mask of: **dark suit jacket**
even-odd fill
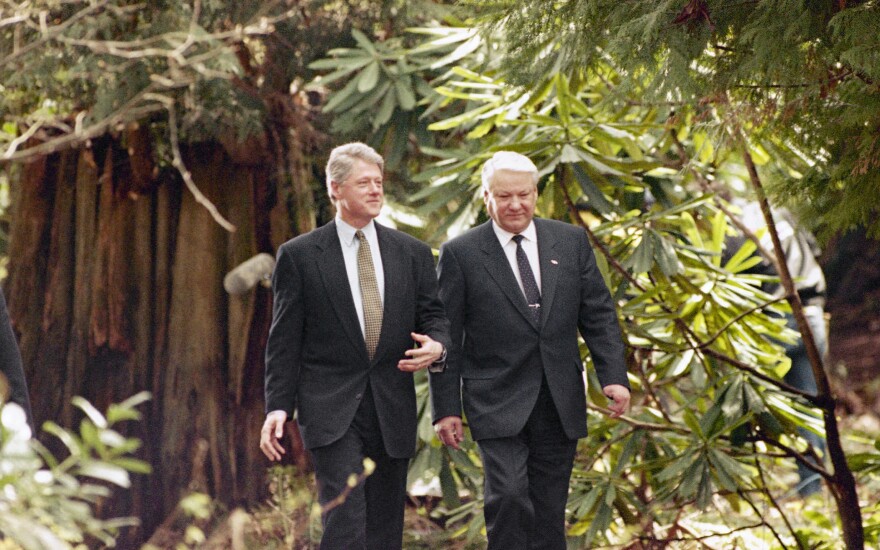
[[[309,449],[329,444],[340,438],[350,425],[369,381],[386,449],[390,456],[404,458],[414,455],[417,417],[413,375],[397,369],[397,363],[413,345],[410,332],[426,334],[449,348],[448,323],[438,296],[433,254],[427,245],[401,232],[376,224],[384,274],[385,295],[382,331],[374,358],[370,362],[355,309],[335,222],[290,240],[279,248],[273,279],[274,299],[273,320],[267,344],[265,389],[266,411],[285,410],[290,418],[296,408],[304,444]]]
[[[541,323],[535,324],[511,267],[489,221],[442,245],[438,267],[441,299],[444,303],[450,323],[453,345],[448,349],[447,368],[444,373],[430,375],[434,421],[450,415],[461,415],[462,402],[474,440],[513,436],[521,431],[536,401],[541,383],[541,364],[567,436],[573,439],[586,436],[586,399],[577,336],[578,329],[586,342],[602,385],[617,384],[628,385],[624,360],[624,348],[613,302],[597,266],[585,232],[571,224],[535,218],[542,287]]]
[[[6,376],[10,389],[9,401],[16,403],[24,409],[32,426],[33,422],[27,387],[23,371],[22,360],[8,313],[4,295],[0,288],[0,370]]]

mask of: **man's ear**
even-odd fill
[[[331,180],[330,187],[330,197],[331,201],[336,201],[338,197],[336,197],[339,184],[336,182]]]

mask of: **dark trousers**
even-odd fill
[[[805,345],[802,336],[795,344],[785,344],[786,355],[791,359],[791,367],[784,377],[784,381],[794,387],[814,395],[817,393],[817,386]],[[804,309],[804,313],[810,327],[816,347],[821,355],[825,356],[827,352],[827,328],[822,307],[807,305]],[[804,463],[798,460],[797,465],[800,482],[797,487],[799,494],[805,497],[820,491],[821,487],[821,476]],[[820,457],[824,457],[826,450],[826,443],[824,437],[804,428],[797,428],[800,434]],[[786,318],[787,326],[795,330],[799,330],[793,315],[787,313]]]
[[[565,513],[569,484],[577,443],[566,436],[545,380],[543,380],[538,399],[523,430],[513,437],[485,439],[478,441],[485,474],[484,505],[489,550],[527,550],[542,549],[565,550]]]
[[[344,550],[355,549],[388,550],[401,549],[402,545],[405,492],[408,458],[395,458],[388,455],[384,446],[369,385],[351,426],[342,438],[329,445],[311,450],[317,481],[319,502],[324,510],[322,520],[324,531],[320,546],[321,550]],[[334,502],[346,489],[349,475],[363,473],[363,458],[369,458],[377,464],[375,471],[353,489],[341,503]]]

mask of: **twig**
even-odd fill
[[[53,153],[103,134],[117,124],[129,119],[134,119],[147,116],[165,109],[164,105],[154,103],[150,104],[138,105],[144,99],[150,97],[153,92],[152,86],[148,86],[145,90],[135,95],[117,111],[92,125],[77,132],[52,139],[24,150],[10,152],[8,148],[3,156],[4,160],[15,161]]]
[[[9,146],[3,155],[3,158],[8,160],[13,156],[19,145],[23,144],[34,135],[42,126],[41,122],[37,122],[29,127],[24,133],[17,138],[11,141]]]
[[[354,489],[364,481],[370,474],[366,469],[356,476],[355,483],[351,483],[347,484],[340,494],[333,499],[329,501],[321,507],[322,514],[325,514],[331,510],[343,504]]]
[[[813,456],[809,458],[795,449],[783,444],[780,442],[767,437],[759,433],[757,436],[760,440],[783,451],[785,456],[789,456],[794,458],[805,466],[821,476],[827,481],[833,479],[833,474],[826,469],[818,465],[817,461],[818,457],[813,452]]]
[[[168,113],[169,119],[169,135],[171,148],[173,157],[172,164],[178,171],[181,175],[187,187],[197,202],[207,209],[214,220],[222,227],[231,233],[236,231],[235,226],[221,215],[214,204],[199,190],[192,177],[183,160],[179,145],[177,120],[174,102],[169,98],[164,98],[164,103]]]
[[[801,550],[804,550],[793,527],[789,521],[788,518],[770,492],[765,479],[764,472],[759,459],[756,444],[752,440],[752,448],[755,459],[755,466],[758,472],[761,482],[760,491],[777,511],[791,534],[792,534]],[[772,525],[765,523],[782,547],[787,548],[780,535]],[[761,515],[755,504],[750,499],[745,497],[744,493],[740,492],[740,496],[746,500],[753,509],[760,517]]]
[[[6,66],[17,58],[35,49],[52,40],[67,28],[77,21],[90,16],[95,12],[107,6],[110,2],[106,1],[95,3],[70,17],[62,23],[54,26],[49,32],[45,32],[41,38],[20,48],[16,48],[14,52],[0,60],[0,66]],[[27,22],[27,17],[23,19]],[[132,8],[138,8],[133,5]]]
[[[815,395],[790,385],[783,381],[765,374],[748,364],[737,359],[728,356],[711,348],[706,348],[704,351],[709,355],[732,366],[744,371],[761,380],[767,382],[793,394],[800,396],[808,400],[817,406],[820,404],[819,398]]]
[[[670,431],[683,434],[688,434],[692,432],[688,428],[674,424],[669,425],[649,423],[636,420],[631,417],[625,415],[621,415],[616,419],[639,429],[643,429],[651,431]],[[610,416],[613,412],[609,409],[588,403],[588,408]]]
[[[755,524],[747,525],[732,529],[723,533],[713,533],[705,535],[695,535],[691,537],[666,537],[662,538],[639,536],[639,540],[662,543],[701,541],[712,538],[729,536],[742,531],[749,530],[761,527],[765,525],[764,521]],[[683,529],[690,531],[683,526],[678,525]]]

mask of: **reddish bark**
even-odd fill
[[[227,296],[222,287],[223,274],[258,252],[270,252],[291,233],[273,226],[271,219],[280,217],[278,195],[269,167],[235,164],[220,145],[195,147],[184,154],[197,186],[239,230],[226,233],[182,186],[176,172],[155,172],[143,131],[131,128],[125,144],[107,139],[96,141],[91,149],[47,156],[25,165],[14,193],[7,297],[22,351],[37,425],[49,419],[74,428],[79,418],[69,399],[80,394],[100,408],[146,389],[155,396],[140,422],[126,424],[127,435],[143,440],[140,456],[152,464],[154,474],[135,477],[134,486],[107,504],[104,513],[140,515],[144,526],[119,541],[124,548],[144,539],[172,511],[190,480],[197,440],[208,441],[204,471],[208,492],[224,504],[259,503],[265,495],[266,462],[257,445],[263,418],[262,357],[271,314],[271,291],[261,287],[243,296]],[[302,450],[288,454],[304,463]]]

